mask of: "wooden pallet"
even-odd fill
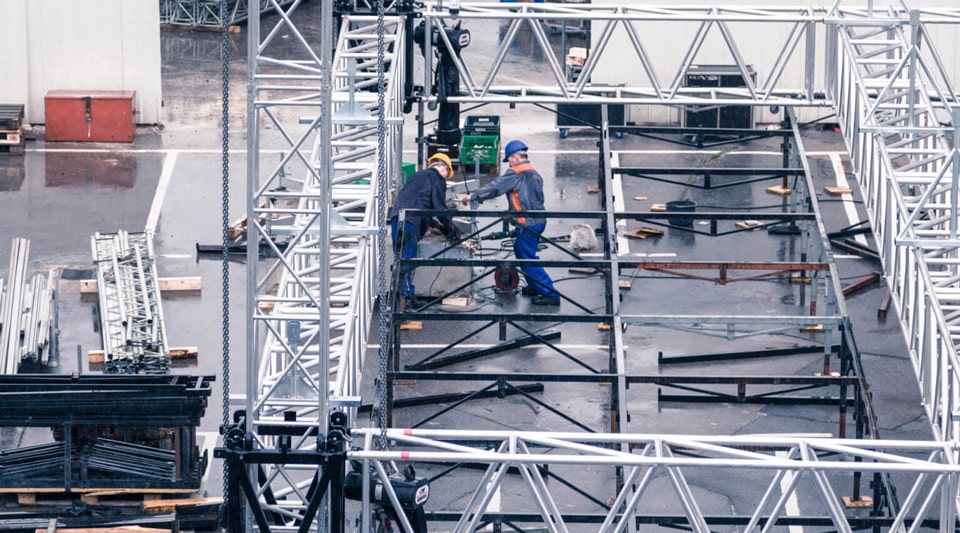
[[[68,506],[78,500],[89,505],[108,505],[122,507],[141,507],[163,500],[165,496],[172,495],[185,496],[196,492],[191,489],[81,489],[68,492],[60,489],[32,488],[16,489],[17,503],[22,506]],[[11,492],[11,489],[4,489],[0,492]]]

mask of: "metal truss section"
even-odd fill
[[[960,340],[960,317],[957,297],[960,286],[960,265],[958,227],[958,166],[956,94],[929,38],[929,30],[914,13],[888,10],[884,11],[837,14],[834,46],[837,51],[834,96],[843,131],[864,195],[891,294],[898,311],[920,385],[923,402],[940,438],[954,441],[960,437],[957,415],[960,411],[960,380],[956,345]],[[956,10],[943,13],[940,22],[960,23]]]
[[[951,530],[957,517],[954,504],[960,473],[951,444],[933,442],[796,438],[759,436],[715,437],[669,435],[497,432],[408,429],[390,429],[386,435],[394,445],[390,450],[376,449],[377,431],[364,429],[353,434],[357,450],[348,453],[348,458],[384,479],[393,470],[414,464],[418,473],[432,479],[431,494],[460,493],[460,487],[445,478],[452,465],[472,465],[474,492],[442,509],[426,512],[430,521],[450,521],[449,532],[469,532],[492,523],[566,531],[589,525],[595,531],[634,531],[644,525],[657,523],[704,533],[733,525],[739,531],[771,530],[787,526],[820,526],[843,532],[873,527],[896,531],[906,527]],[[903,508],[895,516],[879,517],[844,508],[842,498],[854,473],[873,478],[893,474],[904,480]],[[754,487],[751,510],[723,509],[721,514],[707,514],[704,510],[711,509],[704,496],[691,488],[710,478],[723,478],[723,486]],[[581,480],[605,471],[610,499],[570,498],[571,488],[558,480]],[[815,509],[804,517],[788,517],[787,502],[802,497],[804,504]],[[396,492],[386,482],[381,499],[400,508]],[[371,516],[369,499],[364,499],[363,517]],[[675,514],[653,512],[649,509],[675,509]],[[495,498],[499,492],[513,494],[512,498]],[[404,531],[413,531],[408,524],[401,523]],[[365,522],[361,531],[372,531]]]
[[[483,57],[493,56],[492,62],[471,54],[471,49],[464,50],[457,65],[464,87],[460,95],[448,97],[450,102],[523,102],[543,104],[569,102],[594,103],[696,105],[739,104],[782,105],[829,105],[815,85],[815,28],[826,12],[822,9],[811,7],[789,7],[653,6],[575,3],[463,3],[454,18],[445,10],[434,8],[423,13],[427,21],[436,24],[462,20],[469,29],[470,20],[497,19],[508,25],[495,52],[483,51]],[[728,64],[736,67],[746,81],[745,87],[714,90],[684,86],[686,78],[710,34],[719,36],[729,56]],[[564,69],[564,56],[559,58],[547,40],[548,29],[559,21],[579,23],[589,22],[594,44],[579,76],[571,82]],[[550,68],[550,75],[523,85],[502,81],[498,76],[510,49],[521,35],[531,35]],[[780,23],[786,36],[784,42],[769,45],[782,47],[776,62],[766,65],[743,53],[750,49],[737,43],[762,26]],[[651,35],[663,35],[664,27],[695,28],[681,60],[668,71],[658,70],[653,59],[659,55],[654,52],[663,43],[651,41]],[[638,86],[590,84],[598,64],[612,61],[645,74],[647,84]],[[801,69],[805,74],[802,85],[789,86],[782,80],[785,69]],[[611,44],[611,38],[617,34],[627,35],[628,47]],[[437,46],[451,48],[450,40],[445,38]],[[671,46],[682,47],[684,43],[676,42]],[[767,69],[754,74],[754,68]],[[646,31],[654,26],[659,32]]]
[[[159,374],[168,372],[170,359],[152,241],[152,232],[132,233],[122,231],[111,234],[96,233],[91,239],[92,253],[97,276],[101,338],[104,352],[105,371],[109,373],[144,373]]]
[[[400,171],[401,86],[395,73],[403,69],[404,18],[386,17],[382,24],[384,80],[383,109],[379,108],[377,81],[379,28],[377,16],[342,16],[340,27],[334,30],[331,1],[319,4],[320,24],[301,29],[293,25],[293,10],[310,8],[296,2],[285,8],[273,3],[270,17],[251,14],[248,22],[250,86],[248,108],[248,274],[250,321],[248,328],[247,430],[256,435],[255,449],[273,449],[284,441],[293,449],[314,453],[317,443],[308,436],[326,431],[327,406],[356,404],[371,320],[378,292],[378,240],[387,203],[378,196],[378,157],[385,161],[389,181]],[[308,508],[315,466],[286,464],[282,458],[263,466],[270,493],[260,501],[280,517],[290,517]],[[285,424],[314,429],[291,443],[289,437],[270,432],[267,428]],[[301,47],[291,54],[288,43],[275,46],[280,34],[286,34]],[[275,259],[259,261],[259,247],[269,246]],[[378,129],[378,114],[381,110],[387,126]],[[262,20],[271,20],[271,27],[260,28]],[[385,135],[385,144],[379,144],[379,131]],[[257,154],[272,152],[270,161]]]
[[[181,25],[195,27],[218,28],[223,26],[220,11],[221,0],[160,0],[160,24]],[[249,13],[250,0],[227,0],[227,26],[247,21]],[[276,5],[285,6],[294,3],[294,0],[258,0],[260,12],[272,10]]]

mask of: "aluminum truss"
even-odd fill
[[[919,382],[924,405],[940,439],[955,441],[960,437],[957,415],[960,411],[960,380],[957,351],[960,278],[960,239],[957,220],[959,159],[957,96],[930,39],[929,26],[934,23],[960,24],[960,13],[950,10],[933,20],[900,10],[836,12],[830,27],[835,29],[831,45],[839,59],[834,74],[834,88],[832,93],[858,179],[862,188],[891,294],[900,318]]]
[[[453,532],[471,532],[493,523],[512,528],[545,526],[551,531],[565,531],[578,525],[604,532],[633,531],[649,523],[701,532],[732,526],[738,531],[766,531],[805,523],[787,516],[786,502],[801,495],[811,497],[817,509],[815,525],[845,532],[874,527],[895,531],[908,527],[952,530],[957,517],[954,503],[960,480],[960,470],[951,444],[939,442],[874,441],[753,436],[723,437],[523,432],[496,432],[392,429],[386,434],[394,445],[390,450],[378,450],[375,444],[378,434],[374,429],[354,433],[354,441],[360,449],[347,455],[383,479],[398,466],[416,465],[418,472],[434,478],[432,493],[463,492],[458,485],[442,480],[450,465],[474,465],[471,487],[478,487],[447,511],[428,513],[429,520],[451,522]],[[855,472],[871,477],[895,474],[904,480],[903,508],[896,515],[885,517],[847,515],[838,498]],[[732,512],[709,515],[703,512],[693,487],[712,477],[723,477],[725,486],[753,486],[756,499],[752,513],[740,515]],[[586,501],[583,508],[567,503],[562,513],[555,503],[569,488],[557,482],[559,474],[578,481],[605,471],[609,487],[617,489],[610,501]],[[396,493],[385,482],[381,499],[400,508]],[[365,500],[363,531],[370,531],[370,500]],[[491,502],[500,491],[517,496]],[[676,509],[675,514],[650,512],[649,509]],[[622,475],[625,482],[617,485],[614,480]]]
[[[264,428],[286,425],[313,429],[312,434],[325,433],[328,406],[356,403],[371,319],[379,288],[377,279],[380,229],[386,208],[385,195],[378,196],[379,179],[378,157],[387,165],[386,180],[392,181],[400,169],[401,89],[397,73],[404,70],[405,19],[396,16],[386,17],[380,27],[376,16],[343,16],[339,29],[333,26],[332,2],[312,3],[313,7],[296,2],[284,8],[272,3],[269,17],[249,14],[248,190],[248,307],[251,311],[247,347],[248,375],[245,424],[256,440],[255,449],[273,449],[288,438]],[[277,463],[263,465],[274,513],[282,517],[295,517],[307,507],[309,488],[317,466]],[[293,24],[301,9],[320,16],[319,34],[303,32]],[[382,28],[385,52],[382,60],[385,81],[383,99],[378,102],[377,84],[378,28]],[[317,451],[316,443],[306,436],[289,443],[293,450]],[[267,242],[277,259],[265,264],[258,261],[260,242]],[[299,48],[290,55],[277,35],[288,31]],[[278,150],[282,155],[268,161],[259,154]],[[379,128],[377,114],[382,109],[385,125]],[[286,245],[282,250],[274,241],[282,237]],[[270,26],[261,28],[261,21],[270,20]],[[381,145],[378,133],[383,131],[385,142]]]
[[[166,373],[169,369],[169,353],[151,233],[131,233],[122,231],[112,234],[95,234],[91,239],[92,253],[97,275],[101,337],[104,353],[105,370],[109,373]]]
[[[219,28],[223,24],[220,13],[220,0],[160,0],[160,24],[181,25],[193,27]],[[228,20],[226,22],[227,26],[242,23],[248,19],[250,0],[228,0],[227,5]],[[295,0],[258,0],[260,12],[273,9],[273,4],[284,6],[291,4]]]

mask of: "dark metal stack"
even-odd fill
[[[0,154],[23,155],[25,146],[25,139],[23,132],[24,106],[11,104],[0,104]]]
[[[214,377],[109,375],[69,376],[22,375],[18,376],[0,376],[0,397],[4,397],[4,409],[0,410],[0,427],[51,427],[52,442],[0,451],[0,488],[61,488],[65,490],[89,488],[198,489],[208,458],[200,453],[195,430],[205,412]],[[146,431],[151,428],[167,428],[151,443],[128,443],[102,435]]]

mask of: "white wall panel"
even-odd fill
[[[0,100],[4,103],[25,103],[28,123],[44,123],[44,95],[50,90],[136,90],[135,119],[140,124],[160,123],[161,91],[161,69],[159,11],[156,0],[0,0],[0,42],[15,50],[18,46],[26,52],[20,62],[14,57],[11,68],[13,76],[6,76],[7,63],[5,55],[2,63],[4,75],[0,76]]]

